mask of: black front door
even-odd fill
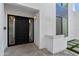
[[[15,44],[21,44],[28,43],[29,39],[29,19],[25,17],[15,16],[15,20],[16,18],[15,23]]]

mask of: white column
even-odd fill
[[[2,3],[0,3],[0,55],[4,55],[4,28],[3,30],[4,22],[4,4]]]

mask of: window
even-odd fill
[[[64,35],[65,37],[68,36],[68,19],[63,17],[57,16],[56,17],[56,35]]]
[[[64,35],[66,38],[68,35],[68,3],[57,3],[56,6],[57,10],[56,8],[56,35]]]
[[[62,17],[56,16],[56,35],[62,35],[63,34],[62,29],[63,31],[62,26]]]

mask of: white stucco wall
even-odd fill
[[[73,3],[69,3],[69,7],[68,20],[68,40],[67,38],[68,41],[74,39],[79,39],[79,12],[74,10],[74,4]]]
[[[68,6],[68,40],[67,38],[68,41],[74,39],[76,36],[76,31],[75,28],[76,30],[75,25],[76,19],[75,14],[73,10],[73,3],[70,3]]]
[[[45,37],[47,35],[53,35],[51,36],[55,35],[56,31],[56,11],[55,4],[53,3],[40,3],[36,4],[38,3],[35,4],[31,3],[33,4],[29,3],[31,4],[19,4],[21,5],[28,6],[39,10],[40,12],[40,14],[39,18],[40,16],[39,24],[39,28],[40,32],[39,35],[40,33],[39,37],[40,35],[39,40],[40,38],[39,43],[40,46],[39,47],[40,49],[45,47],[45,40],[46,42]]]
[[[52,36],[52,37],[56,35],[56,8],[55,4],[48,4],[42,7],[44,8],[41,16],[42,17],[40,18],[44,20],[41,20],[41,22],[40,26],[41,24],[41,32],[40,37],[41,35],[41,41],[42,45],[40,46],[44,46],[43,47],[47,44],[45,37],[46,39],[46,35]],[[50,42],[52,40],[49,39]],[[49,45],[50,43],[48,41],[48,43]],[[52,48],[51,46],[50,49]],[[44,44],[44,42],[45,42],[45,43]],[[52,43],[53,43],[53,42],[52,41]],[[51,44],[51,45],[52,45],[53,44]]]
[[[79,39],[79,11],[74,11],[75,16],[74,14],[75,20],[74,18],[75,24],[74,23],[75,26],[75,39]]]
[[[40,35],[39,37],[40,33],[39,26],[40,28],[39,22],[40,18],[39,17],[40,14],[38,12],[35,16],[37,17],[34,19],[34,42],[37,47],[39,47],[39,39]]]
[[[0,55],[4,55],[4,33],[5,35],[4,31],[3,26],[4,28],[4,4],[0,3]]]

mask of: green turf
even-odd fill
[[[67,49],[68,49],[79,54],[79,40],[75,39],[74,40],[68,41],[68,45]]]

